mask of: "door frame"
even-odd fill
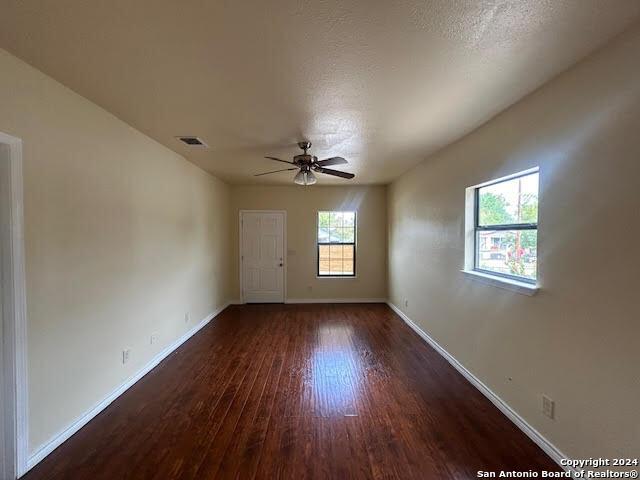
[[[6,193],[9,201],[0,201],[0,207],[8,220],[0,225],[0,242],[2,242],[2,256],[0,266],[2,270],[3,348],[4,385],[0,385],[5,403],[3,411],[5,431],[1,432],[5,439],[5,448],[7,452],[7,478],[16,478],[27,472],[28,443],[27,336],[26,297],[24,252],[23,176],[22,169],[22,140],[0,132],[0,144],[9,147],[9,160],[0,158],[2,172],[8,172],[4,179],[7,183]]]
[[[243,213],[276,213],[283,214],[283,271],[283,302],[287,303],[287,272],[288,266],[287,243],[287,210],[262,210],[240,209],[239,212],[239,239],[238,243],[239,249],[238,253],[239,271],[240,304],[244,304],[243,275],[242,255],[243,217]]]

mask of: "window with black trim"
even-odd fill
[[[318,216],[317,247],[317,275],[323,277],[354,277],[356,270],[356,211],[319,211]]]
[[[537,249],[539,172],[535,171],[480,186],[475,189],[475,236],[474,269],[481,272],[535,284],[537,279]]]

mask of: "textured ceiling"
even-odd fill
[[[252,174],[279,168],[281,164],[261,159],[263,155],[289,157],[297,153],[296,141],[310,139],[319,158],[338,154],[348,159],[357,183],[387,183],[436,150],[466,134],[623,30],[640,15],[638,0],[520,0],[516,1],[392,0],[375,1],[301,0],[240,1],[170,0],[58,0],[54,1],[0,0],[0,45],[205,169],[231,183],[291,183],[292,171],[254,179]],[[211,148],[188,148],[175,141],[175,135],[200,135]],[[323,177],[319,182],[345,184],[350,181]]]

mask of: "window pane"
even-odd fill
[[[355,229],[353,228],[344,228],[343,233],[343,241],[346,243],[354,243],[355,241]]]
[[[318,253],[319,257],[318,262],[318,275],[330,275],[330,247],[327,245],[319,245]]]
[[[330,268],[331,274],[334,275],[342,275],[343,273],[343,264],[342,257],[340,257],[336,258],[332,257],[330,263],[331,263]]]
[[[343,228],[338,229],[338,238],[340,243],[353,243],[354,241],[354,229],[352,228],[347,228],[343,227]]]
[[[328,259],[320,259],[319,262],[319,270],[318,275],[330,275],[330,260]]]
[[[329,228],[321,227],[320,226],[318,233],[318,240],[320,243],[324,243],[329,242],[330,235],[329,230]]]
[[[355,240],[356,216],[355,212],[331,212],[326,211],[318,213],[318,266],[318,276],[334,276],[355,275]]]
[[[479,204],[479,212],[478,224],[484,226],[518,223],[537,223],[538,213],[538,187],[539,173],[531,174],[484,187],[479,188],[478,196]]]
[[[354,267],[353,269],[354,264],[353,259],[347,259],[346,256],[343,260],[343,275],[353,275],[354,271]]]
[[[331,212],[330,215],[330,226],[333,227],[342,227],[343,225],[343,213],[341,212]]]
[[[329,245],[320,245],[319,248],[319,258],[322,259],[329,259],[330,257],[330,249]]]
[[[327,227],[327,229],[330,225],[330,212],[319,212],[319,216],[318,223],[319,227]]]
[[[536,280],[537,274],[537,230],[506,230],[490,231],[477,231],[477,254],[476,263],[478,269],[519,277],[530,280]]]
[[[344,264],[346,250],[352,248],[351,246],[335,245],[330,245],[330,273],[333,275],[344,275],[352,272],[345,272]],[[347,258],[347,264],[351,261]]]
[[[343,216],[344,226],[347,227],[351,227],[355,226],[355,212],[343,212]]]
[[[329,230],[329,237],[328,241],[332,243],[340,243],[341,241],[341,229],[336,227],[331,227]]]

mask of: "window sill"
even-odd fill
[[[346,276],[348,275],[342,276],[320,275],[316,275],[317,280],[318,279],[357,279],[357,275],[356,275],[350,276],[352,275]]]
[[[472,270],[461,270],[461,272],[468,276],[471,279],[479,281],[483,283],[525,295],[532,296],[538,292],[539,286],[507,278],[495,276]]]

